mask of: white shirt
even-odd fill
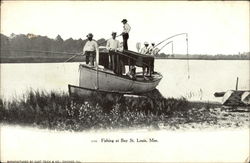
[[[114,51],[118,50],[120,44],[119,41],[112,38],[107,41],[107,45],[106,46],[108,50],[116,50]]]
[[[144,46],[141,50],[140,53],[143,54],[147,54],[145,55],[149,54],[149,47]]]
[[[98,46],[96,41],[92,40],[90,41],[88,40],[85,45],[83,49],[84,54],[85,52],[86,51],[99,51]]]
[[[157,48],[154,48],[152,51],[151,55],[155,55],[159,53],[158,52],[161,50]]]
[[[83,49],[83,53],[84,55],[86,51],[96,51],[96,62],[97,60],[96,65],[99,65],[99,50],[97,42],[94,40],[88,41],[90,40],[88,40],[85,45]]]
[[[128,23],[127,23],[123,25],[123,32],[125,33],[129,33],[131,29],[131,28]]]
[[[149,54],[153,55],[153,52],[154,46],[150,45],[152,46],[149,46]]]

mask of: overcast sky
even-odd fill
[[[113,2],[109,1],[105,2],[101,1],[96,2],[86,1],[88,2],[78,1],[32,1],[20,2],[16,1],[8,2],[4,1],[1,5],[1,33],[8,36],[12,33],[19,34],[24,34],[31,33],[55,38],[59,33],[63,39],[74,38],[72,39],[86,38],[87,33],[92,32],[94,35],[94,39],[106,38],[107,39],[111,37],[111,32],[115,31],[119,33],[122,31],[122,26],[121,19],[126,18],[132,29],[131,30],[129,41],[129,49],[136,50],[136,42],[143,42],[145,41],[158,43],[166,38],[179,33],[188,33],[189,37],[189,52],[195,54],[203,54],[236,53],[249,51],[249,2],[245,1],[241,2],[224,1],[218,2],[200,2],[194,1],[190,2],[186,1],[158,2],[144,2],[140,1],[124,2]],[[179,36],[173,39],[175,53],[186,53],[185,36]],[[171,43],[162,52],[171,53]]]

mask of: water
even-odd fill
[[[222,99],[213,97],[214,92],[219,91],[224,91],[232,89],[235,89],[236,82],[236,78],[239,77],[239,84],[238,88],[244,90],[249,90],[249,61],[219,60],[220,61],[192,60],[189,61],[190,70],[189,72],[190,78],[188,78],[188,65],[186,60],[156,60],[155,65],[155,70],[163,74],[163,79],[157,87],[164,97],[174,97],[176,98],[183,97],[193,101],[219,101]],[[68,84],[77,85],[79,84],[78,77],[79,76],[78,67],[79,63],[39,63],[21,64],[1,64],[1,98],[6,99],[18,98],[30,90],[39,90],[63,92],[68,92]]]

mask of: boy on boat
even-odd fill
[[[90,65],[93,66],[94,66],[94,60],[96,60],[96,66],[98,66],[99,62],[99,50],[97,42],[94,40],[93,39],[93,34],[91,33],[90,32],[87,36],[88,41],[86,43],[83,49],[83,56],[85,53],[86,57],[86,64],[88,65],[90,61]]]

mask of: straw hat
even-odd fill
[[[85,37],[93,37],[93,35],[94,34],[90,33]]]
[[[127,22],[127,19],[124,19],[120,22]]]

